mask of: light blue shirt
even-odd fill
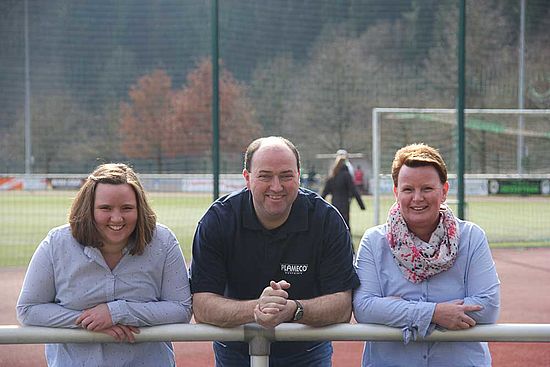
[[[29,265],[17,305],[17,317],[22,325],[76,328],[75,321],[82,311],[105,302],[110,310],[113,323],[139,327],[173,323],[188,323],[191,317],[191,297],[187,267],[177,239],[167,227],[157,224],[152,240],[146,247],[143,255],[130,255],[127,251],[113,270],[109,268],[99,250],[95,248],[79,244],[72,235],[68,225],[52,229],[36,250]],[[173,347],[170,342],[149,342],[145,343],[88,343],[46,344],[46,358],[49,366],[175,366]]]
[[[383,225],[367,230],[362,238],[355,262],[355,267],[361,283],[354,293],[353,302],[355,319],[360,323],[370,323],[381,324],[402,329],[405,342],[366,342],[363,354],[362,366],[382,367],[401,366],[443,366],[447,367],[460,366],[491,366],[491,358],[487,343],[483,342],[413,342],[417,336],[426,337],[436,326],[431,322],[436,304],[461,299],[466,304],[478,304],[484,306],[481,311],[468,313],[478,324],[495,323],[499,315],[500,295],[500,284],[485,234],[482,229],[472,223],[459,220],[460,241],[457,258],[453,266],[448,270],[440,273],[420,283],[412,283],[405,278],[394,260],[386,237],[387,226]]]

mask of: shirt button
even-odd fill
[[[423,355],[423,358],[426,359],[428,357],[425,355]]]

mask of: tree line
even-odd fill
[[[297,143],[307,161],[313,161],[316,152],[333,152],[342,147],[352,151],[370,152],[370,110],[377,106],[454,107],[456,91],[456,40],[458,12],[455,1],[368,0],[220,1],[221,111],[221,151],[227,170],[236,170],[243,150],[249,141],[260,134],[283,134]],[[78,2],[66,0],[28,1],[29,37],[34,168],[36,172],[87,171],[100,160],[122,159],[147,163],[146,169],[155,172],[208,170],[211,142],[210,1],[143,0]],[[519,20],[519,1],[508,0],[467,1],[467,108],[517,108]],[[0,171],[21,171],[24,160],[24,16],[22,2],[11,0],[0,4],[0,94]],[[526,108],[547,108],[550,104],[549,44],[550,6],[543,0],[528,1],[526,36]],[[183,166],[184,161],[198,162],[195,166]]]

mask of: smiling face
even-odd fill
[[[289,216],[292,205],[298,194],[300,173],[299,172],[296,158],[291,149],[279,141],[274,140],[264,142],[254,154],[250,166],[250,173],[246,168],[243,172],[246,182],[247,187],[252,193],[254,207],[257,217],[265,228],[270,229],[276,228],[283,224]]]
[[[398,185],[394,189],[394,193],[397,201],[400,205],[402,214],[410,230],[423,240],[427,242],[435,229],[439,221],[439,212],[440,206],[446,199],[449,185],[448,182],[442,183],[439,175],[436,169],[431,165],[415,167],[410,167],[403,165],[400,170],[398,176]]]
[[[118,251],[125,247],[136,226],[138,215],[136,196],[135,192],[129,184],[111,184],[99,183],[95,189],[94,212],[94,219],[96,227],[103,239],[103,244],[102,251]]]

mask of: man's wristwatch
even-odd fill
[[[292,300],[296,303],[297,307],[293,318],[292,321],[298,321],[302,319],[304,313],[304,309],[302,304],[297,300]]]

